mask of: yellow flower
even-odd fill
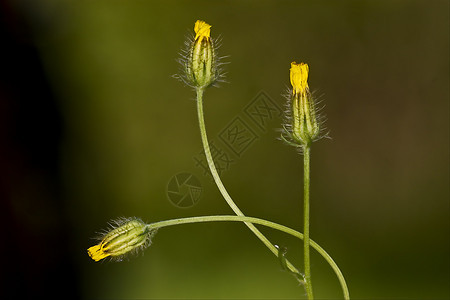
[[[203,90],[215,84],[215,83],[223,81],[223,76],[221,58],[217,54],[216,40],[211,35],[211,25],[201,20],[197,20],[194,25],[194,36],[186,42],[186,48],[182,50],[182,56],[178,61],[182,64],[181,74],[174,76],[185,83],[187,85],[197,90]]]
[[[187,52],[189,56],[184,60],[185,68],[185,73],[186,77],[185,82],[194,87],[203,89],[213,84],[218,78],[217,60],[213,40],[210,36],[210,27],[212,26],[201,20],[197,20],[194,26],[195,38],[191,44]]]
[[[283,139],[290,144],[302,147],[307,147],[314,141],[320,138],[321,127],[317,109],[307,83],[309,68],[306,63],[300,63],[292,62],[290,70],[290,81],[293,88],[288,97],[290,108],[291,106],[290,115],[286,117],[289,122],[285,127],[286,131],[285,134],[287,137],[282,136]]]
[[[123,219],[115,222],[114,228],[104,235],[99,244],[88,248],[87,252],[94,261],[98,261],[108,257],[114,258],[120,260],[125,255],[145,248],[149,246],[151,242],[151,238],[154,232],[149,230],[146,224],[140,220],[135,218],[130,219]]]
[[[210,37],[210,31],[211,25],[210,25],[203,21],[199,20],[197,20],[194,26],[194,31],[196,35],[195,38],[195,40],[199,39],[200,42],[203,38],[209,39]]]
[[[307,64],[303,63],[297,64],[296,62],[292,62],[291,64],[290,73],[290,78],[291,84],[293,87],[293,93],[296,93],[305,94],[308,89],[309,89],[307,81],[308,77],[309,68]]]

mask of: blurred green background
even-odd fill
[[[39,282],[39,274],[68,278],[64,285],[48,287],[54,291],[61,287],[70,295],[85,299],[304,299],[305,292],[288,273],[282,271],[279,262],[243,224],[219,223],[184,225],[160,230],[144,255],[119,263],[94,263],[85,252],[94,242],[91,238],[111,220],[121,216],[137,216],[148,222],[181,217],[232,213],[215,186],[196,163],[201,147],[193,91],[171,77],[178,72],[177,57],[197,18],[212,24],[211,35],[224,39],[219,54],[226,56],[227,83],[207,90],[204,102],[208,135],[226,152],[232,154],[220,141],[219,134],[235,117],[241,116],[259,137],[222,174],[224,184],[245,215],[261,217],[302,231],[302,156],[276,139],[283,118],[274,116],[261,131],[245,114],[244,108],[263,90],[278,107],[283,107],[285,100],[282,96],[289,84],[290,61],[307,62],[310,67],[309,85],[323,101],[331,138],[312,144],[311,237],[330,253],[342,270],[354,299],[449,299],[449,1],[50,1],[24,1],[9,5],[26,23],[53,96],[61,132],[55,146],[55,170],[46,182],[38,172],[27,172],[27,184],[38,187],[17,197],[10,197],[9,215],[21,232],[31,231],[43,254],[29,258],[43,261],[38,266],[44,270],[51,261],[68,264],[55,273],[34,271]],[[166,195],[168,181],[178,172],[190,172],[199,179],[204,191],[196,206],[182,209],[171,204]],[[312,253],[312,278],[316,298],[341,298],[340,286],[331,269],[316,252]],[[274,243],[288,247],[289,260],[302,267],[302,242],[264,227],[263,231]],[[51,203],[47,201],[46,185],[55,184],[60,192]],[[42,232],[53,232],[60,240],[40,239]],[[20,263],[18,273],[30,274],[28,263]],[[11,190],[23,190],[19,179]]]

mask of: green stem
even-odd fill
[[[310,266],[310,249],[309,224],[310,205],[309,202],[310,178],[310,147],[305,145],[304,149],[304,212],[304,262],[305,282],[308,299],[312,300],[314,298],[313,295]]]
[[[263,219],[241,216],[224,216],[217,215],[215,216],[206,216],[182,218],[156,222],[155,223],[147,224],[148,230],[155,230],[159,228],[170,226],[185,224],[218,221],[223,221],[244,222],[247,224],[258,224],[284,232],[300,239],[304,239],[304,235],[297,231],[288,227],[269,221]],[[338,278],[344,295],[344,299],[348,300],[350,299],[347,285],[344,277],[338,266],[327,252],[314,241],[310,239],[310,245],[326,260],[333,270]]]
[[[203,104],[202,102],[204,89],[199,88],[196,90],[197,94],[197,108],[199,124],[201,136],[202,141],[205,154],[211,173],[216,184],[221,193],[225,200],[237,216],[245,216],[242,212],[234,202],[224,186],[216,169],[211,153],[206,132],[203,109]],[[256,227],[252,223],[246,222],[245,223],[250,230],[268,247],[270,251],[278,257],[278,250]],[[288,261],[286,261],[288,267],[290,271],[296,274],[300,275],[300,272]]]
[[[243,221],[255,235],[268,247],[270,251],[278,257],[278,250],[252,223],[263,225],[278,229],[303,239],[303,235],[295,230],[289,228],[275,223],[254,218],[247,218],[241,211],[231,198],[221,180],[214,163],[209,146],[206,132],[203,109],[203,89],[197,88],[197,110],[201,137],[206,158],[213,178],[222,195],[237,216],[214,216],[218,218],[225,218],[229,221]],[[334,270],[339,280],[346,300],[350,299],[348,289],[344,278],[341,272],[331,257],[317,244],[313,241],[309,239],[309,159],[310,153],[308,148],[305,154],[305,175],[307,174],[307,181],[305,177],[305,201],[307,198],[307,215],[305,212],[305,229],[308,231],[307,240],[304,244],[306,250],[307,256],[305,254],[305,268],[308,267],[309,280],[309,284],[304,280],[306,290],[309,298],[312,299],[312,290],[310,276],[309,244],[321,254]],[[287,266],[291,272],[301,276],[301,273],[286,259]],[[196,220],[195,222],[201,222],[212,221],[212,219],[203,219],[209,217],[200,217],[196,218],[178,219],[179,220]],[[180,221],[181,224],[194,222],[195,221]],[[172,221],[163,221],[167,223]],[[221,220],[215,219],[216,222]],[[170,225],[176,225],[171,223]]]

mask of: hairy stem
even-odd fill
[[[241,216],[235,216],[218,215],[214,216],[204,216],[175,219],[147,224],[148,230],[155,230],[159,228],[170,226],[185,224],[206,222],[221,221],[244,222],[251,225],[256,224],[262,225],[277,230],[284,232],[300,239],[304,239],[304,235],[297,231],[288,227],[269,221],[263,219]],[[344,299],[348,300],[350,299],[347,285],[344,277],[338,266],[327,252],[314,241],[310,239],[310,245],[326,260],[333,270],[338,278],[343,292]]]
[[[199,88],[196,90],[197,94],[197,108],[199,124],[201,136],[202,141],[205,154],[211,173],[216,184],[221,193],[225,200],[236,215],[241,216],[245,216],[242,212],[234,202],[223,184],[218,173],[213,160],[210,149],[206,132],[203,109],[203,102],[202,104],[204,90]],[[267,246],[272,253],[278,256],[278,250],[256,227],[252,223],[246,222],[245,223],[250,230]],[[290,271],[300,275],[300,272],[287,260],[287,267],[288,267]]]
[[[305,145],[304,150],[304,198],[304,240],[303,238],[304,246],[304,261],[305,283],[308,299],[312,300],[314,298],[313,295],[310,266],[310,251],[309,222],[309,215],[310,209],[309,200],[310,178],[310,147]]]

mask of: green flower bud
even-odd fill
[[[87,250],[89,255],[93,260],[98,261],[108,257],[114,258],[121,260],[123,256],[130,253],[134,253],[147,247],[150,245],[154,231],[150,231],[145,223],[139,219],[134,218],[132,219],[124,219],[115,222],[112,229],[103,236],[99,244],[91,247]]]
[[[288,97],[289,102],[288,123],[285,127],[287,136],[291,141],[287,140],[282,134],[283,139],[290,144],[300,147],[309,147],[312,142],[321,138],[321,119],[318,114],[314,100],[309,90],[309,87],[307,82],[309,70],[308,64],[303,63],[297,64],[296,62],[292,62],[290,72],[290,80],[293,88]]]
[[[203,21],[197,20],[194,27],[195,37],[193,41],[188,43],[188,48],[183,52],[185,53],[184,57],[180,60],[183,65],[184,70],[183,71],[184,75],[180,78],[187,84],[195,88],[201,88],[203,89],[215,83],[221,77],[219,65],[215,47],[213,40],[210,36],[210,31],[211,25],[210,25]]]

